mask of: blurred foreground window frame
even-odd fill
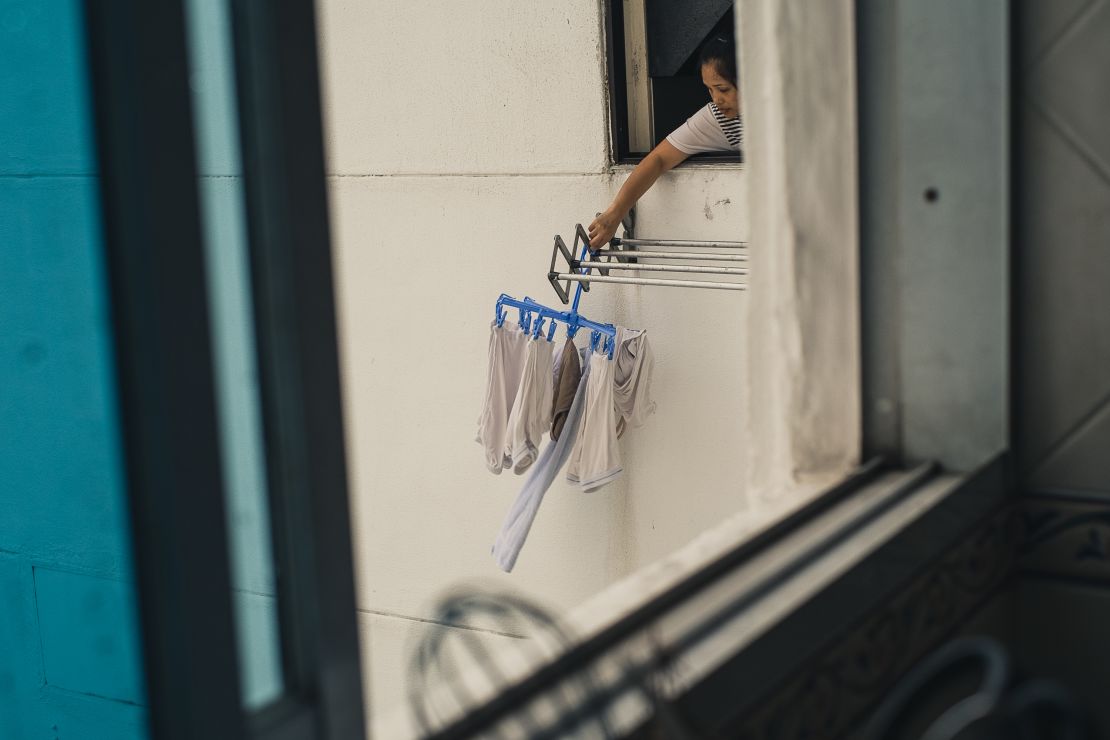
[[[329,240],[314,2],[303,0],[279,3],[221,0],[231,19],[253,309],[279,619],[283,684],[281,696],[257,709],[244,703],[232,602],[226,511],[215,384],[205,248],[198,191],[197,138],[194,125],[184,0],[85,0],[84,10],[101,176],[100,197],[105,232],[117,370],[151,734],[155,738],[293,740],[358,738],[364,730],[332,277]]]

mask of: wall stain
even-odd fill
[[[706,220],[711,221],[714,219],[713,207],[732,204],[730,198],[725,198],[715,201],[711,206],[707,198],[703,208],[703,212]]]

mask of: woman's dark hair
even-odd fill
[[[718,73],[727,79],[735,86],[738,78],[737,74],[736,57],[734,40],[730,35],[722,34],[714,34],[702,45],[699,56],[698,69],[707,64],[712,64]]]

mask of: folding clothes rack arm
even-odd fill
[[[571,304],[570,311],[555,310],[526,296],[522,301],[503,293],[497,300],[495,310],[497,326],[502,326],[505,319],[505,306],[519,309],[521,329],[537,337],[541,334],[543,321],[550,321],[547,340],[554,338],[555,322],[566,324],[568,337],[573,338],[580,328],[589,328],[593,333],[591,347],[597,350],[601,336],[606,338],[604,348],[611,356],[617,329],[612,325],[593,321],[578,313],[582,292],[590,290],[590,282],[596,282],[730,290],[744,290],[747,283],[610,276],[610,270],[636,270],[642,272],[708,274],[739,276],[748,274],[746,248],[746,242],[657,240],[632,238],[632,220],[625,220],[623,237],[611,239],[606,249],[591,251],[587,232],[581,224],[576,224],[573,254],[560,235],[556,235],[548,277],[549,281],[564,305]],[[646,259],[744,263],[738,266],[644,263]],[[673,251],[706,248],[738,251],[710,252]],[[568,265],[561,273],[555,269],[560,255]],[[577,283],[572,301],[570,294],[571,282]],[[647,247],[652,251],[643,251],[639,247]]]
[[[720,241],[656,240],[631,238],[631,223],[625,223],[625,236],[613,238],[605,249],[591,250],[587,233],[581,224],[576,224],[573,253],[560,236],[556,235],[548,275],[549,281],[564,305],[569,302],[570,284],[575,281],[579,286],[574,299],[576,309],[582,289],[589,290],[589,283],[609,283],[723,290],[746,290],[747,283],[662,278],[610,276],[610,270],[633,270],[641,272],[729,275],[746,277],[749,273],[746,241]],[[711,265],[667,264],[646,263],[642,260],[676,260],[718,263]],[[706,248],[732,250],[719,252],[679,251],[674,249],[699,250]],[[562,272],[555,269],[561,255],[566,265]],[[730,262],[739,264],[732,266],[718,264]]]

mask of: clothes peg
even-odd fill
[[[594,330],[591,332],[590,347],[591,352],[597,352],[601,337],[601,332]]]
[[[533,323],[532,331],[531,333],[533,339],[538,339],[543,331],[544,318],[542,314],[537,316]]]
[[[615,346],[615,336],[610,336],[606,335],[605,346],[605,351],[608,356],[609,361],[613,359]]]
[[[506,317],[505,301],[510,301],[513,299],[508,294],[502,293],[497,300],[495,304],[495,316],[496,324],[498,328],[502,327]]]
[[[553,341],[553,339],[557,326],[557,322],[553,317],[549,323],[549,329],[547,335],[547,340],[549,343]]]

